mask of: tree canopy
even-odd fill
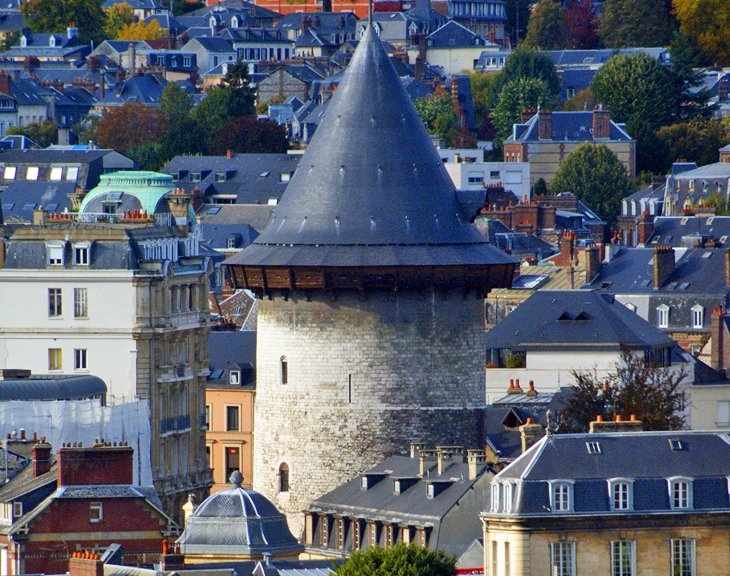
[[[546,55],[535,51],[519,48],[508,57],[503,68],[497,76],[493,88],[495,95],[499,93],[507,82],[523,77],[535,78],[546,83],[551,94],[557,96],[560,92],[561,82],[552,60]]]
[[[692,38],[710,61],[719,66],[730,66],[730,7],[727,0],[671,0],[673,11],[679,23],[681,32]]]
[[[569,48],[572,44],[572,40],[565,11],[560,2],[553,0],[540,0],[533,10],[528,23],[527,33],[521,47],[533,49],[552,50]]]
[[[672,31],[672,24],[670,10],[670,0],[606,0],[603,5],[603,13],[600,19],[599,26],[600,37],[606,46],[613,48],[643,46],[641,47],[664,46],[669,42]]]
[[[633,413],[643,424],[644,430],[677,430],[683,427],[685,420],[682,410],[685,398],[681,383],[686,375],[684,371],[660,366],[625,350],[612,370],[603,378],[597,377],[595,371],[572,371],[575,382],[572,394],[561,412],[558,433],[587,432],[590,424],[599,414],[606,421],[613,421],[617,415],[627,418]]]
[[[105,35],[110,39],[116,39],[123,28],[135,22],[135,16],[132,6],[126,2],[114,4],[106,10],[106,20],[104,28]]]
[[[133,22],[122,27],[117,34],[116,39],[128,41],[134,41],[157,40],[163,36],[163,30],[157,20],[152,20],[148,22],[141,21],[137,22]]]
[[[672,163],[680,159],[703,165],[717,162],[718,149],[730,143],[730,127],[724,125],[718,119],[702,119],[689,122],[685,122],[663,127],[658,131],[657,136],[666,154],[666,160],[665,169],[669,169]]]
[[[365,551],[355,552],[342,565],[335,567],[335,573],[339,576],[453,576],[456,572],[456,558],[445,555],[442,550],[436,551],[413,545],[398,544],[389,548],[374,547]]]
[[[554,193],[568,191],[573,193],[603,219],[613,223],[618,215],[621,201],[631,190],[631,181],[624,166],[607,146],[584,142],[568,155],[560,165],[550,185],[550,190]]]
[[[58,128],[55,122],[49,119],[42,122],[33,123],[22,126],[8,128],[7,135],[24,135],[42,148],[58,143]]]
[[[229,150],[235,152],[258,153],[285,153],[287,149],[286,129],[273,120],[269,119],[258,120],[253,114],[247,116],[230,118],[226,125],[216,132],[212,141],[212,146],[209,152],[215,155],[223,155]]]
[[[452,146],[458,135],[458,118],[455,112],[451,95],[447,92],[440,93],[415,100],[415,106],[429,133],[435,134],[444,139]]]
[[[127,102],[121,106],[108,110],[99,122],[97,129],[97,136],[100,147],[111,148],[126,153],[133,147],[157,141],[165,129],[165,119],[161,112],[157,109],[138,102]]]
[[[499,99],[492,113],[492,119],[495,129],[495,139],[500,143],[512,134],[514,124],[520,122],[523,111],[543,107],[550,107],[555,102],[546,83],[536,78],[522,77],[505,84],[499,95]]]
[[[566,4],[566,15],[569,32],[573,42],[574,47],[580,49],[592,49],[597,48],[599,44],[598,29],[598,21],[596,17],[595,10],[592,0],[569,0]]]
[[[25,23],[33,32],[46,33],[65,33],[68,26],[73,23],[78,27],[80,40],[85,43],[92,41],[98,43],[105,39],[104,29],[107,15],[102,6],[104,0],[24,0],[21,9]]]

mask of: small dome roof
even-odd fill
[[[232,486],[213,494],[204,501],[187,520],[185,529],[178,541],[184,554],[228,555],[230,554],[260,556],[265,553],[277,554],[302,552],[303,548],[290,532],[285,516],[266,498],[258,492],[241,487],[242,475],[237,471],[231,475]]]

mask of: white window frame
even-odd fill
[[[632,511],[634,506],[633,503],[633,480],[625,478],[614,478],[608,480],[608,492],[610,507],[611,511]],[[620,497],[620,493],[617,494],[617,490],[621,491],[622,487],[625,487],[625,499]],[[623,501],[624,506],[617,506],[617,495],[619,495],[619,502]]]
[[[670,540],[671,558],[671,574],[674,576],[696,576],[696,541],[693,539],[680,538]],[[689,570],[681,570],[682,564],[686,564],[687,556],[689,556],[688,566]],[[687,549],[683,548],[688,545]]]
[[[562,541],[560,542],[554,542],[550,543],[550,576],[575,576],[576,572],[575,551],[576,553],[576,542],[571,542]]]
[[[78,172],[79,170],[77,166],[72,166],[67,168],[65,180],[68,181],[73,181],[77,180],[78,176]]]
[[[63,353],[61,348],[48,348],[48,359],[49,371],[53,371],[55,372],[63,370]],[[51,361],[55,359],[55,362]]]
[[[611,576],[636,576],[636,548],[634,540],[619,540],[610,542],[611,552]],[[626,567],[622,561],[625,551],[628,551],[629,561]]]
[[[74,318],[79,319],[83,319],[88,318],[88,292],[87,288],[74,288]]]
[[[501,483],[494,481],[491,486],[491,512],[495,513],[499,512],[500,505],[501,487]]]
[[[229,373],[229,384],[232,385],[240,385],[241,379],[241,377],[240,370],[230,370]]]
[[[79,348],[74,350],[74,371],[88,371],[88,356],[86,348]]]
[[[241,405],[237,404],[225,404],[225,426],[226,432],[241,432],[241,414],[242,412]],[[232,429],[229,419],[229,408],[235,408],[237,412],[237,427]]]
[[[82,242],[73,244],[73,250],[74,264],[80,266],[88,266],[90,263],[90,243],[86,242]]]
[[[90,523],[99,523],[103,521],[103,502],[90,502]]]
[[[686,477],[673,477],[667,479],[668,485],[668,491],[670,507],[673,510],[688,510],[693,508],[693,479]],[[687,487],[683,498],[681,491],[683,486]],[[676,493],[677,489],[681,492]],[[674,497],[678,495],[678,499]]]
[[[48,288],[48,317],[57,319],[63,317],[63,292],[62,288],[57,288]]]
[[[65,246],[63,242],[48,242],[46,245],[46,263],[50,266],[63,266],[65,258]]]
[[[573,511],[573,481],[569,480],[555,480],[549,482],[550,486],[550,503],[552,511],[558,513],[565,513]]]
[[[660,328],[668,328],[670,321],[670,307],[665,304],[662,304],[656,308],[657,314],[657,326]]]
[[[14,518],[18,518],[22,516],[23,514],[23,502],[21,501],[14,501],[13,504],[13,516]]]
[[[695,304],[691,309],[692,328],[703,328],[704,318],[704,307],[699,304]]]
[[[512,512],[513,488],[513,484],[510,482],[505,482],[503,486],[503,511],[508,514]]]

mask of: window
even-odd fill
[[[235,249],[237,244],[237,239],[235,236],[231,236],[227,238],[227,248],[230,249]]]
[[[12,166],[7,166],[4,168],[3,177],[5,179],[15,179],[16,173],[16,167]]]
[[[288,384],[288,362],[286,357],[282,356],[280,359],[280,380],[282,385]]]
[[[90,522],[95,523],[100,523],[103,519],[103,502],[90,502]]]
[[[238,370],[230,370],[229,373],[229,384],[234,385],[239,385],[240,383],[240,371]]]
[[[695,576],[695,540],[691,539],[673,539],[671,542],[671,552],[672,576]]]
[[[665,328],[669,327],[669,314],[670,310],[667,305],[661,305],[657,307],[657,325],[661,328]]]
[[[503,507],[505,513],[511,513],[512,501],[512,484],[508,482],[504,484],[504,496],[503,498],[504,502]]]
[[[563,481],[551,483],[551,504],[553,512],[566,512],[572,510],[572,485],[568,482]]]
[[[282,463],[279,468],[279,492],[289,492],[290,487],[289,478],[289,468],[286,463]]]
[[[51,169],[50,176],[50,180],[53,181],[58,181],[62,180],[62,176],[63,168],[61,167],[52,167]]]
[[[468,183],[471,184],[480,184],[483,182],[484,178],[484,173],[480,172],[476,172],[472,173],[468,173]]]
[[[288,182],[290,181],[291,173],[289,172],[281,172],[280,175],[280,182]]]
[[[630,481],[622,480],[609,480],[609,493],[611,509],[615,511],[624,510],[631,510],[633,507],[633,501],[632,484]]]
[[[49,370],[62,370],[62,350],[59,348],[48,348],[49,366]]]
[[[716,425],[720,427],[726,427],[730,426],[730,401],[718,401],[717,406],[717,416]]]
[[[501,486],[498,482],[493,482],[491,488],[491,512],[499,512]]]
[[[672,509],[687,509],[692,507],[692,485],[690,479],[669,479],[669,489],[670,505]]]
[[[74,246],[74,265],[89,265],[89,244],[79,244]]]
[[[575,542],[559,542],[550,544],[551,557],[550,559],[551,565],[550,576],[575,576]]]
[[[64,247],[62,243],[55,243],[53,244],[48,244],[46,247],[47,257],[47,261],[48,265],[55,266],[62,266],[64,262]]]
[[[504,558],[503,562],[504,566],[504,576],[510,576],[510,544],[508,541],[504,543]]]
[[[74,288],[74,318],[88,318],[87,297],[87,288]]]
[[[601,453],[600,443],[595,441],[590,441],[592,442],[586,442],[586,445],[588,453],[596,455]]]
[[[240,411],[239,406],[226,406],[226,431],[239,431],[240,427],[239,420],[239,413]]]
[[[211,420],[211,405],[206,405],[205,408],[205,425],[206,429],[210,430]]]
[[[39,168],[37,167],[31,166],[27,168],[26,177],[27,180],[37,180],[38,178],[39,172]]]
[[[23,503],[21,502],[14,502],[13,505],[13,515],[16,519],[17,518],[23,515]]]
[[[231,474],[235,471],[240,469],[240,449],[237,447],[229,447],[231,446],[225,448],[225,462],[226,478],[230,478]]]
[[[701,305],[697,304],[691,308],[692,328],[703,328],[704,313],[704,309]]]
[[[69,181],[74,181],[77,179],[78,175],[78,167],[68,167],[66,173],[66,180]]]
[[[87,349],[74,349],[74,370],[87,370]]]
[[[635,542],[627,540],[611,541],[611,576],[634,576],[636,572],[635,569]]]
[[[498,560],[497,556],[498,546],[498,541],[491,541],[491,549],[490,560],[492,569],[490,574],[495,575],[498,573]]]
[[[48,291],[49,313],[49,317],[62,317],[62,289],[58,288],[49,288]]]

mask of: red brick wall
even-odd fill
[[[58,453],[58,486],[109,484],[131,484],[133,480],[133,449],[129,447],[115,447],[99,446],[101,447],[77,448],[61,448]]]

